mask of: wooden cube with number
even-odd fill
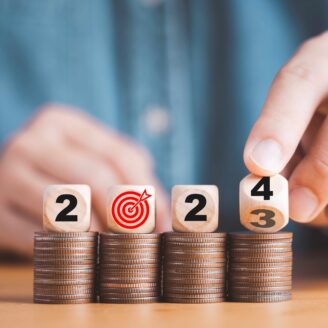
[[[109,230],[115,233],[152,233],[155,227],[155,191],[154,187],[147,185],[117,185],[111,187],[109,191],[109,197],[107,211],[107,219]]]
[[[49,185],[44,192],[43,203],[43,226],[46,231],[69,232],[84,232],[89,230],[90,226],[91,200],[91,194],[90,187],[86,185]]]
[[[261,177],[250,174],[243,179],[240,183],[240,219],[243,226],[252,231],[264,233],[268,233],[277,232],[287,225],[289,218],[288,191],[288,182],[282,175],[276,175],[269,177]]]
[[[219,192],[217,186],[213,185],[177,185],[172,188],[172,220],[173,230],[179,232],[212,232],[217,231],[219,219]]]

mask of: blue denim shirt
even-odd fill
[[[271,82],[279,67],[288,59],[303,40],[324,30],[328,22],[328,1],[284,0],[116,0],[0,0],[0,138],[4,140],[27,120],[40,105],[47,102],[67,103],[84,109],[110,126],[127,133],[149,148],[156,160],[158,175],[168,189],[174,184],[205,183],[218,184],[220,188],[222,227],[238,228],[238,183],[246,173],[242,159],[243,146],[250,128],[260,110]]]

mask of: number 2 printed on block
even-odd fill
[[[212,232],[218,229],[218,209],[219,205],[218,196],[218,188],[213,185],[177,185],[172,188],[172,223],[174,231],[187,232]]]
[[[45,230],[63,232],[77,232],[88,231],[90,227],[91,197],[91,192],[89,186],[85,185],[49,185],[44,192],[43,203],[43,225]]]
[[[270,233],[279,231],[287,224],[289,219],[288,208],[288,182],[282,175],[277,175],[270,177],[260,177],[253,175],[248,175],[240,182],[240,219],[243,226],[250,230],[257,232],[264,232]]]

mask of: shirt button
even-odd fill
[[[153,105],[148,107],[147,107],[144,114],[144,123],[146,128],[150,133],[157,134],[163,134],[165,133],[169,130],[170,126],[170,117],[167,109],[161,106],[157,105]]]

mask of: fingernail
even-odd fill
[[[278,173],[282,168],[282,147],[278,142],[273,139],[266,139],[259,142],[254,148],[249,158],[258,166],[264,170],[274,173]]]
[[[312,217],[319,205],[318,199],[314,193],[309,189],[304,187],[295,187],[290,193],[290,216],[296,221],[304,223],[311,221]]]

